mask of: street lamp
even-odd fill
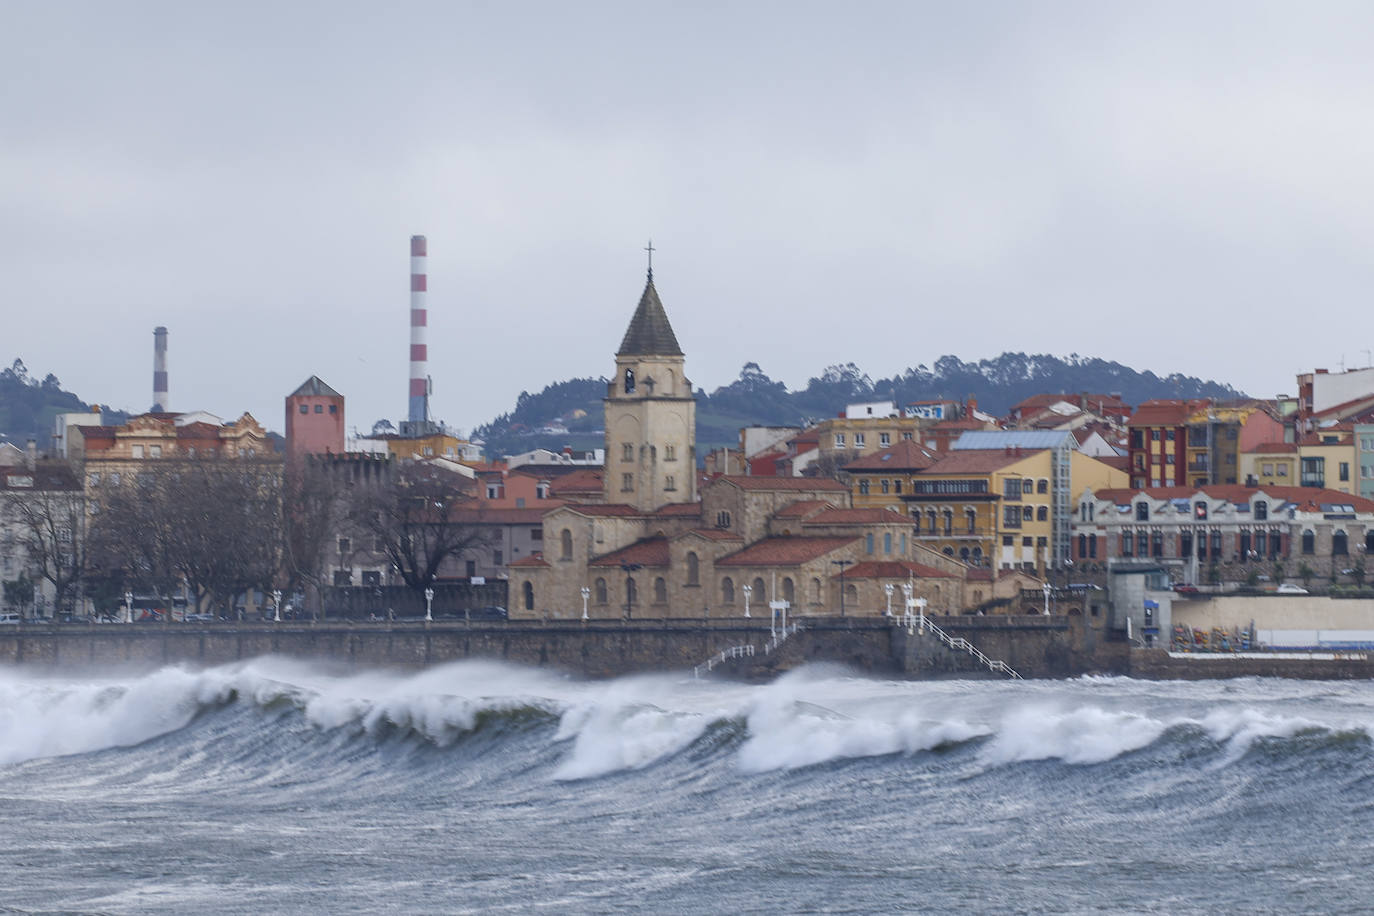
[[[580,590],[583,605],[582,616],[582,620],[585,621],[589,619],[588,610],[588,603],[591,592],[590,588],[584,585]]]
[[[741,591],[744,597],[744,617],[749,619],[750,615],[749,607],[750,597],[753,590],[750,585],[745,584],[741,586]]]
[[[1049,617],[1049,602],[1052,588],[1048,581],[1042,584],[1042,590],[1044,598],[1044,615]]]
[[[912,611],[914,604],[912,597],[913,587],[911,582],[907,582],[900,585],[904,595],[904,623],[910,625],[913,615]]]
[[[274,606],[274,622],[280,622],[281,596],[282,594],[280,590],[273,590],[272,594]]]
[[[425,619],[428,623],[432,621],[432,602],[434,595],[434,589],[426,587],[424,593],[426,604],[426,614]]]
[[[126,613],[126,623],[133,623],[133,593],[130,591],[126,591],[125,595]]]
[[[836,565],[840,567],[839,581],[840,601],[840,617],[845,616],[845,590],[844,575],[845,567],[854,563],[852,560],[832,560],[832,565]]]
[[[895,588],[892,583],[885,583],[883,589],[886,596],[886,604],[885,617],[892,617],[891,603]]]
[[[918,615],[918,625],[921,632],[924,632],[924,610],[928,604],[927,599],[923,597],[914,599],[913,604],[916,606]]]

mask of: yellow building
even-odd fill
[[[1356,461],[1354,434],[1348,424],[1341,427],[1320,430],[1303,438],[1297,445],[1299,472],[1297,484],[1305,487],[1326,488],[1345,493],[1356,493],[1355,467]]]
[[[393,435],[368,437],[384,444],[395,459],[408,459],[437,457],[459,462],[475,462],[480,460],[480,452],[472,443],[452,434],[436,424],[436,429],[428,434],[411,436]]]
[[[1298,447],[1294,443],[1270,442],[1260,444],[1242,453],[1240,459],[1241,480],[1248,486],[1268,487],[1277,486],[1297,486],[1299,479]]]
[[[1068,557],[1068,535],[1071,522],[1070,495],[1091,486],[1127,486],[1128,474],[1091,457],[1062,447],[1033,449],[1011,447],[1000,449],[957,449],[914,475],[904,486],[901,498],[914,522],[916,543],[974,565],[1044,574]],[[851,493],[861,489],[866,471],[862,467],[851,483]],[[872,499],[873,481],[869,477],[868,488]]]
[[[916,476],[939,460],[940,455],[913,440],[902,440],[888,448],[845,465],[842,469],[850,482],[853,505],[857,508],[886,508],[906,514],[904,496],[914,492],[913,483]]]

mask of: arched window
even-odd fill
[[[980,546],[975,546],[972,550],[972,559],[975,565],[981,565],[983,553]]]
[[[752,586],[752,590],[753,600],[760,605],[766,603],[767,598],[763,579],[756,577],[753,581]]]
[[[1366,530],[1365,541],[1365,546],[1367,551],[1374,551],[1374,529]],[[1275,555],[1277,552],[1277,548],[1274,549]]]
[[[793,579],[789,578],[783,578],[782,587],[782,599],[790,604],[795,604],[795,599]]]
[[[1314,553],[1315,547],[1315,537],[1313,532],[1309,530],[1303,532],[1301,536],[1301,553],[1305,555],[1310,555]]]
[[[1332,555],[1348,555],[1348,536],[1344,530],[1336,530],[1332,536]]]
[[[1038,506],[1036,512],[1038,522],[1039,521],[1046,521],[1048,517],[1048,508],[1045,506]]]
[[[861,495],[868,495],[870,491],[870,483],[868,479],[864,478],[859,480],[859,491]]]
[[[687,553],[687,586],[699,586],[699,560],[698,555],[694,552]]]
[[[1048,486],[1049,482],[1048,479],[1040,478],[1037,482],[1037,493],[1042,494],[1048,494]]]
[[[959,551],[960,560],[966,563],[970,560],[970,550],[966,547],[962,547]]]
[[[926,514],[928,522],[928,534],[937,534],[937,514],[935,509],[928,509]]]
[[[953,512],[949,509],[945,509],[943,513],[943,532],[946,536],[952,534],[953,522]]]
[[[1086,558],[1087,552],[1087,536],[1083,533],[1079,533],[1077,541],[1078,553],[1078,558],[1082,559]]]
[[[857,606],[858,600],[858,594],[857,587],[853,584],[846,584],[845,589],[846,602],[853,606]]]
[[[564,528],[560,534],[561,559],[568,560],[572,559],[573,555],[573,542],[571,530]]]
[[[635,376],[632,369],[626,368],[624,376],[624,392],[628,394],[635,392]]]
[[[531,582],[527,581],[523,585],[523,595],[524,609],[531,612],[534,608],[534,590]]]
[[[722,579],[721,586],[722,603],[729,605],[735,604],[735,589],[734,584],[731,578],[727,576]]]
[[[946,547],[942,550],[944,554],[951,557],[954,555],[954,551],[952,547]]]
[[[657,577],[654,582],[654,604],[667,604],[667,599],[666,580],[662,577]]]
[[[626,587],[627,605],[634,605],[638,603],[637,588],[636,583],[633,577],[626,577]]]
[[[892,536],[890,532],[885,532],[883,537],[884,551],[883,549],[884,554],[889,555],[892,553]]]
[[[865,540],[866,552],[871,555],[874,551],[874,536],[871,532],[865,535]]]
[[[971,534],[976,533],[976,510],[972,508],[965,509],[966,521],[966,532]]]
[[[595,600],[598,605],[604,605],[608,603],[607,584],[605,578],[596,578],[594,585],[594,590]]]

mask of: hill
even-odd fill
[[[1117,393],[1130,405],[1160,397],[1241,397],[1242,393],[1228,385],[1177,374],[1163,377],[1097,358],[1006,353],[996,358],[972,362],[944,355],[931,368],[920,364],[890,378],[872,379],[853,363],[828,367],[799,390],[789,392],[784,384],[768,377],[756,363],[746,363],[735,381],[708,394],[703,388],[696,391],[698,451],[738,444],[738,428],[749,425],[796,426],[837,414],[849,402],[891,399],[903,405],[913,401],[940,398],[963,400],[975,396],[981,410],[1000,416],[1025,398],[1041,393]],[[605,378],[581,378],[551,384],[537,394],[522,392],[514,409],[477,428],[473,434],[485,440],[488,456],[498,457],[538,447],[587,449],[602,446],[602,401],[607,387]]]
[[[30,375],[22,360],[16,359],[10,368],[0,371],[0,436],[23,448],[29,438],[35,439],[40,449],[49,448],[54,427],[54,419],[58,413],[88,410],[89,406],[72,393],[63,390],[57,377],[50,373],[40,380]]]

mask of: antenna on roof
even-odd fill
[[[645,249],[648,253],[648,262],[647,277],[649,281],[652,281],[652,254],[655,249],[652,244],[652,239],[649,239],[648,244]]]

